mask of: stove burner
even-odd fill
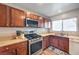
[[[38,38],[42,37],[41,36],[37,34],[27,34],[24,36],[30,40]]]

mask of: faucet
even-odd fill
[[[65,36],[64,35],[68,36],[68,33],[60,33],[61,36]]]

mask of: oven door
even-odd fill
[[[33,55],[31,54],[35,55],[40,53],[41,51],[42,53],[42,41],[39,41],[30,45],[30,54]]]

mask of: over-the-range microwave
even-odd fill
[[[32,19],[25,19],[25,24],[23,24],[27,27],[38,27],[38,21],[36,21]]]

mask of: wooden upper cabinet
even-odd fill
[[[44,21],[43,17],[39,17],[38,23],[38,27],[42,27],[43,29],[44,25]]]
[[[51,28],[51,20],[46,18],[44,18],[44,28]]]
[[[12,8],[10,8],[11,20],[11,26],[16,27],[24,27],[24,23],[25,15],[24,11],[18,9]]]
[[[30,12],[26,12],[26,18],[30,18],[31,15]]]
[[[44,28],[48,28],[48,20],[46,19],[44,19]]]
[[[34,19],[37,20],[39,20],[39,16],[38,15],[34,15]]]
[[[8,26],[7,21],[8,15],[7,14],[7,10],[8,12],[7,6],[6,6],[2,4],[0,4],[0,27]]]
[[[43,16],[42,19],[40,19],[38,18],[42,16],[39,16],[31,12],[25,12],[21,10],[11,7],[6,5],[0,4],[0,27],[8,27],[6,26],[11,27],[9,26],[14,27],[24,27],[25,25],[24,24],[25,18],[29,18],[33,20],[38,21],[38,27],[44,27],[44,28],[48,25],[45,25],[47,21],[44,21],[44,20]]]
[[[30,12],[26,12],[26,18],[34,19],[33,18],[33,14]]]
[[[34,14],[31,12],[26,12],[26,18],[29,18],[34,20],[38,20],[39,18],[39,16]]]

